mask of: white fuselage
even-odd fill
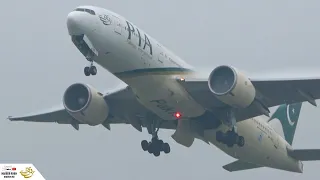
[[[244,137],[246,141],[245,145],[242,147],[235,146],[232,148],[227,147],[227,145],[217,142],[215,137],[218,130],[226,131],[228,127],[222,126],[218,129],[213,130],[209,130],[205,132],[205,138],[232,157],[245,161],[254,163],[273,168],[296,172],[302,172],[302,162],[294,159],[287,155],[287,148],[291,148],[291,145],[282,137],[264,120],[262,116],[257,117],[253,118],[243,121],[237,123],[237,128],[238,134]]]
[[[97,53],[94,60],[96,62],[130,86],[136,95],[139,102],[162,119],[167,120],[177,120],[173,112],[181,112],[183,118],[197,117],[201,115],[205,112],[204,108],[194,100],[190,96],[180,85],[174,78],[192,76],[194,72],[191,66],[186,63],[150,36],[126,19],[115,13],[101,8],[89,6],[84,6],[95,11],[97,15],[93,15],[83,12],[73,11],[68,16],[68,29],[70,35],[76,35],[85,34]],[[205,138],[228,154],[238,159],[270,167],[292,171],[299,172],[300,166],[300,162],[293,159],[287,156],[286,146],[290,146],[267,124],[254,118],[238,123],[238,133],[245,138],[246,142],[244,147],[237,147],[229,148],[225,145],[216,142],[215,134],[216,130],[209,130],[205,132]],[[260,134],[264,134],[260,142],[258,139]]]

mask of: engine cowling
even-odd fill
[[[233,67],[223,65],[215,68],[210,74],[208,81],[208,85],[211,91],[218,99],[227,104],[233,107],[238,108],[244,108],[249,106],[254,100],[256,93],[256,91],[251,81],[244,74]]]
[[[93,126],[100,124],[106,120],[108,116],[109,112],[109,107],[104,99],[102,94],[95,89],[88,85],[79,83],[77,83],[68,87],[65,92],[63,98],[63,103],[65,108],[69,114],[77,120],[83,123]]]

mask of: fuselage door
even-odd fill
[[[165,60],[164,53],[161,51],[159,54],[158,58],[158,62],[161,64],[163,64]]]
[[[279,147],[279,136],[277,134],[276,141],[276,145],[278,149]]]
[[[164,66],[165,62],[165,57],[164,52],[162,48],[159,44],[157,44],[159,49],[158,59],[156,60],[158,61],[157,64],[161,64],[159,65]]]
[[[121,35],[122,28],[121,27],[121,22],[119,18],[114,16],[115,23],[115,27],[114,31],[119,34]]]
[[[277,150],[279,147],[279,136],[273,133],[272,135],[272,137],[273,135],[272,140],[274,144],[274,146]]]

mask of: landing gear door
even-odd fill
[[[121,35],[122,28],[121,27],[121,22],[119,18],[118,17],[114,17],[115,22],[115,26],[114,30],[116,33]]]
[[[98,52],[93,45],[86,35],[85,34],[83,39],[86,44],[87,44],[88,48],[90,48],[90,49],[93,54],[91,55],[98,56]]]
[[[72,40],[75,45],[79,50],[87,59],[89,58],[93,58],[94,56],[98,56],[98,52],[94,47],[91,42],[87,37],[86,35],[80,35],[78,36],[72,36]]]

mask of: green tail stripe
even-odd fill
[[[280,105],[274,113],[269,120],[270,121],[274,119],[278,119],[281,123],[285,138],[286,141],[290,144],[292,144],[299,117],[302,105],[302,103],[294,103],[296,104],[292,104],[286,105],[287,104]]]

